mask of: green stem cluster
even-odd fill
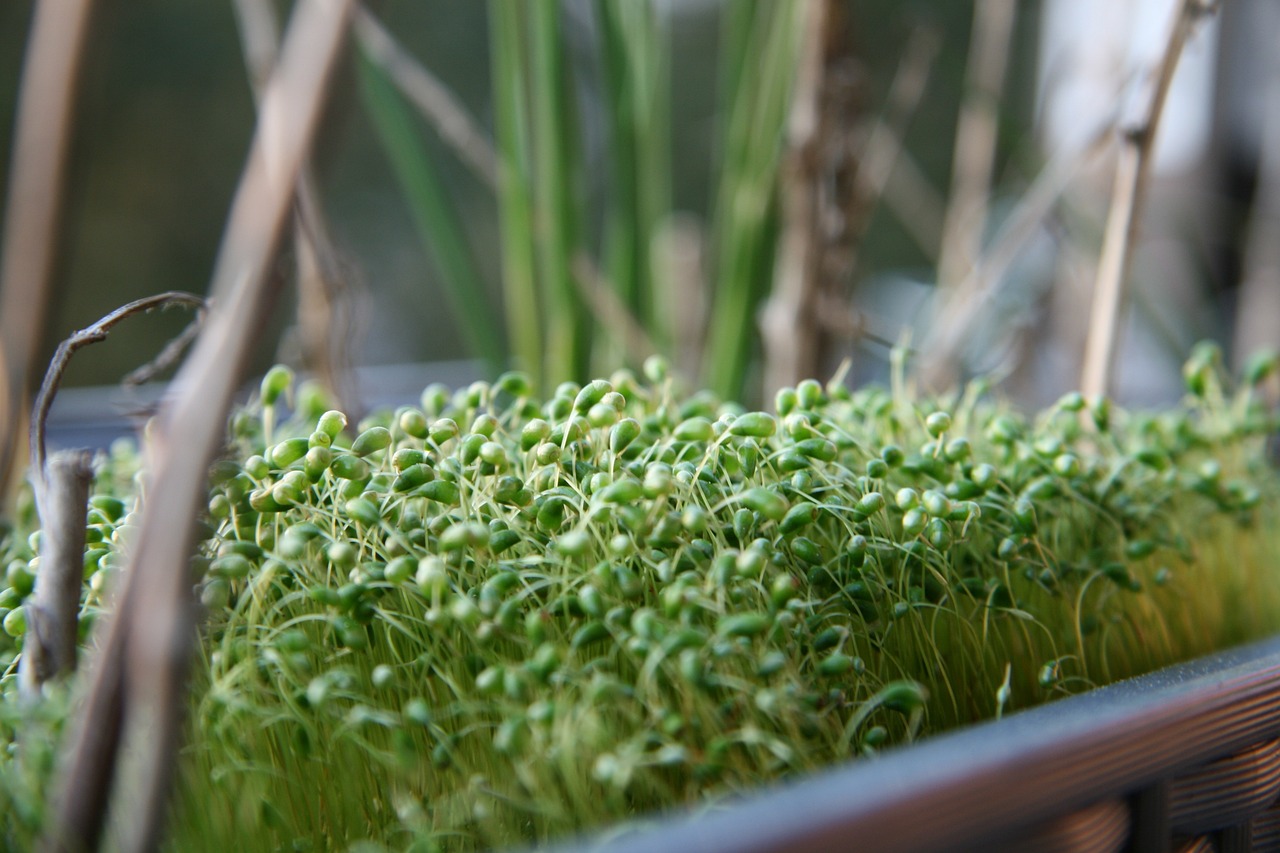
[[[738,2],[726,6],[721,88],[726,109],[717,132],[706,294],[691,301],[688,289],[705,286],[700,280],[671,281],[662,236],[670,221],[675,166],[670,157],[671,49],[663,15],[652,0],[598,0],[592,6],[598,39],[592,49],[601,69],[599,91],[605,131],[604,172],[598,180],[583,169],[585,142],[577,93],[586,80],[574,63],[562,6],[557,0],[490,0],[488,7],[498,214],[505,345],[455,208],[404,102],[385,70],[366,60],[359,65],[362,96],[420,231],[440,271],[443,289],[469,349],[492,365],[503,359],[529,375],[539,392],[565,376],[582,380],[601,364],[615,365],[637,358],[636,349],[686,350],[704,385],[725,397],[741,397],[754,354],[755,314],[771,283],[777,230],[777,182],[805,4]],[[681,325],[681,316],[708,302],[706,341]],[[603,205],[593,201],[595,183],[605,188]]]

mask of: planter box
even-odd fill
[[[587,843],[570,851],[732,853],[866,851],[1235,851],[1280,850],[1280,638],[1205,658],[933,739],[714,808],[701,814],[677,816],[648,831],[607,843]]]

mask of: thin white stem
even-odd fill
[[[966,78],[966,93],[958,118],[952,168],[952,179],[938,266],[938,286],[944,290],[958,285],[973,268],[980,254],[982,237],[986,227],[996,151],[1000,96],[1003,88],[1016,9],[1014,0],[981,0],[975,6]]]
[[[1081,392],[1091,398],[1104,397],[1109,393],[1114,360],[1119,338],[1125,286],[1131,266],[1150,177],[1152,155],[1162,113],[1177,65],[1185,45],[1199,19],[1211,10],[1202,0],[1182,0],[1175,17],[1142,120],[1135,126],[1123,131],[1111,202],[1095,287],[1081,380]]]
[[[946,294],[946,298],[934,311],[947,319],[931,334],[920,363],[919,375],[924,387],[942,390],[958,378],[957,365],[965,342],[973,332],[975,324],[1003,285],[1005,273],[1038,231],[1076,175],[1109,146],[1113,124],[1109,119],[1105,126],[1095,133],[1091,142],[1080,151],[1064,150],[1042,168],[1005,221],[976,265],[961,283]]]

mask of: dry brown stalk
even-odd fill
[[[996,149],[1000,99],[1004,84],[1016,11],[1014,0],[982,0],[975,4],[965,83],[966,93],[959,112],[952,165],[952,178],[938,265],[939,298],[946,301],[945,291],[959,285],[972,270],[980,254],[982,238],[987,223]]]
[[[1185,45],[1199,20],[1215,8],[1204,0],[1182,0],[1175,14],[1172,27],[1145,106],[1145,112],[1137,121],[1122,129],[1112,195],[1094,291],[1081,380],[1081,392],[1091,398],[1106,396],[1109,392],[1124,300],[1125,283],[1129,274],[1149,183],[1154,142],[1173,76]]]
[[[44,543],[34,591],[25,605],[27,628],[19,670],[19,684],[22,695],[29,698],[37,696],[46,681],[69,674],[75,670],[78,645],[78,613],[82,588],[87,505],[93,474],[91,453],[85,451],[61,451],[53,455],[46,464],[41,478],[44,482],[39,509]]]
[[[765,352],[763,381],[765,396],[771,396],[777,389],[820,374],[835,345],[830,327],[821,322],[820,306],[842,292],[852,267],[866,207],[862,196],[852,138],[856,107],[853,81],[856,65],[846,27],[844,4],[831,0],[808,4],[801,54],[802,64],[797,74],[787,129],[787,146],[781,168],[783,223],[773,289],[762,309],[760,323]]]
[[[947,300],[934,310],[946,319],[930,337],[920,359],[918,375],[923,387],[938,390],[951,386],[959,377],[958,367],[964,342],[972,335],[976,323],[1002,285],[1009,267],[1035,235],[1069,186],[1072,179],[1109,146],[1113,122],[1108,121],[1080,151],[1064,150],[1041,169],[993,238],[991,244],[962,282],[952,290]]]
[[[764,395],[767,400],[782,386],[792,385],[816,371],[818,336],[811,322],[820,248],[817,193],[822,168],[820,147],[822,129],[821,98],[825,53],[823,46],[833,3],[825,0],[808,4],[800,54],[802,63],[796,77],[787,129],[787,146],[780,171],[783,225],[772,290],[761,311],[760,326],[764,350]]]
[[[349,344],[354,332],[355,301],[349,275],[344,275],[337,250],[327,225],[316,180],[310,169],[305,164],[298,183],[292,238],[296,254],[297,328],[302,361],[335,396],[345,412],[359,411],[357,396],[353,384]],[[273,3],[268,0],[235,0],[234,5],[246,64],[255,100],[260,102],[263,90],[276,63],[279,46],[279,27]]]
[[[38,495],[45,466],[45,425],[62,378],[72,358],[78,350],[107,339],[114,328],[126,319],[145,313],[170,307],[184,307],[197,311],[197,325],[206,307],[206,302],[202,297],[178,291],[172,291],[133,301],[113,311],[84,329],[77,331],[61,343],[55,352],[33,404],[33,414],[29,437],[32,472]],[[167,346],[156,361],[164,361],[177,355]],[[174,341],[181,342],[186,336],[185,332]],[[154,369],[154,363],[145,369]]]
[[[20,431],[28,420],[29,385],[49,302],[49,291],[54,270],[76,93],[93,5],[92,0],[44,0],[37,2],[21,82],[4,220],[3,257],[0,261],[0,366],[6,369],[0,400],[0,504],[4,503],[13,473],[19,466]]]
[[[181,725],[186,671],[192,639],[193,610],[188,562],[194,542],[194,523],[202,506],[208,465],[223,439],[223,429],[239,375],[267,302],[269,269],[289,215],[299,173],[310,148],[355,0],[313,0],[296,6],[279,60],[266,87],[249,161],[236,194],[212,279],[213,308],[192,352],[174,381],[178,396],[162,411],[147,462],[152,478],[116,610],[96,658],[89,690],[62,770],[60,794],[44,847],[50,850],[93,850],[98,847],[110,800],[109,792],[123,743],[132,747],[131,774],[116,781],[134,806],[123,828],[122,851],[150,851],[159,845]]]
[[[839,124],[839,132],[822,132],[829,149],[806,153],[825,167],[814,172],[811,161],[796,158],[783,167],[789,181],[807,168],[815,184],[806,188],[796,181],[786,184],[791,191],[784,193],[788,221],[779,262],[779,293],[786,301],[771,304],[793,314],[801,291],[784,289],[793,287],[812,242],[819,234],[826,257],[813,261],[822,285],[808,302],[807,314],[815,332],[829,344],[864,338],[880,340],[868,332],[864,317],[851,306],[841,284],[850,278],[856,261],[855,248],[865,232],[871,210],[882,200],[897,212],[906,229],[927,253],[936,254],[942,225],[940,196],[928,183],[904,147],[903,138],[925,90],[939,44],[938,32],[926,26],[913,30],[894,77],[883,110],[864,134],[850,125],[848,114],[832,114],[830,101],[841,103],[840,97],[826,94],[822,122]],[[804,130],[812,109],[801,102],[808,71],[801,71],[793,116],[798,131]],[[850,76],[852,58],[844,56],[843,77]],[[775,349],[784,346],[780,323],[775,335]],[[773,377],[767,385],[768,389],[787,383]],[[808,203],[821,204],[822,210],[811,212]],[[776,310],[772,323],[787,316]],[[770,320],[767,315],[763,324],[767,337]],[[843,98],[848,98],[848,82],[845,78]],[[806,375],[816,374],[821,368],[815,365]],[[790,382],[804,377],[798,370]],[[828,39],[839,30],[828,28]]]
[[[20,688],[27,697],[36,695],[44,681],[73,672],[76,661],[79,596],[83,578],[83,556],[88,493],[93,477],[90,453],[83,451],[65,451],[46,461],[46,421],[63,375],[74,353],[83,347],[105,340],[117,323],[140,313],[177,305],[196,309],[198,318],[143,371],[154,372],[178,357],[190,329],[197,328],[205,306],[203,298],[178,291],[133,301],[66,339],[55,352],[34,402],[29,437],[29,453],[32,464],[31,475],[45,543],[32,601],[27,604],[28,633],[20,665]]]

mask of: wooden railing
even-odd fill
[[[587,839],[565,851],[724,853],[871,851],[1217,851],[1280,850],[1280,642],[1278,638],[1172,668],[930,740],[745,797],[700,813],[674,816],[649,828],[606,841]]]

